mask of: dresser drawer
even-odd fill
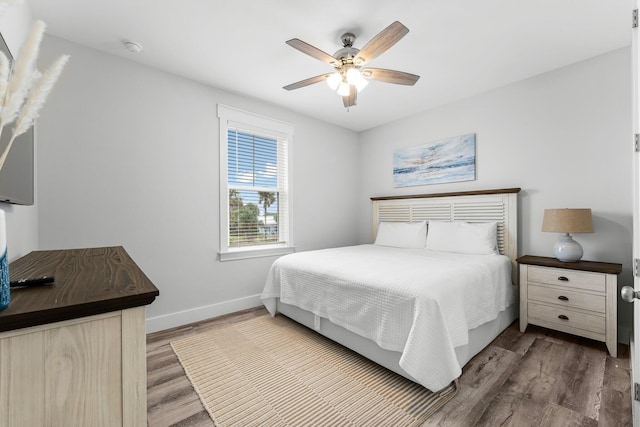
[[[529,302],[528,304],[529,322],[535,324],[535,319],[560,325],[565,325],[574,328],[604,335],[606,330],[606,323],[604,315],[592,314],[588,314],[567,308],[540,304]]]
[[[605,293],[606,289],[606,277],[602,274],[556,268],[528,266],[527,280],[530,284],[532,282],[553,285],[560,285],[572,288],[594,291]]]
[[[528,289],[528,296],[529,300],[558,305],[562,307],[576,308],[593,311],[604,314],[606,310],[606,300],[604,295],[598,295],[590,294],[557,286],[544,286],[529,284]]]

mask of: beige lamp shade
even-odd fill
[[[546,232],[573,233],[594,233],[592,219],[592,214],[591,209],[567,209],[545,209],[541,231]]]

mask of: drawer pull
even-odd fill
[[[561,295],[562,296],[558,296],[558,299],[564,301],[569,301],[569,298],[565,296]]]
[[[564,276],[561,276],[557,278],[557,280],[565,282],[568,282],[569,280],[568,278]]]
[[[558,318],[564,320],[569,320],[569,318],[565,315],[559,315]]]

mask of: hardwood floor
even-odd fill
[[[525,334],[520,333],[516,321],[464,367],[457,395],[423,425],[425,426],[631,426],[629,346],[619,345],[618,359],[609,357],[605,344],[529,325]],[[258,308],[147,335],[148,404],[148,425],[152,427],[177,426],[214,426],[191,385],[168,342],[176,339],[265,314],[265,309]]]

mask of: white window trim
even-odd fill
[[[293,230],[291,162],[292,145],[294,128],[293,124],[219,104],[217,110],[219,120],[220,182],[219,204],[220,216],[220,246],[219,257],[220,261],[226,261],[271,256],[277,256],[295,252],[295,247],[293,241]],[[228,153],[227,144],[228,127],[234,124],[242,124],[243,128],[254,129],[268,133],[279,133],[286,136],[287,142],[287,161],[289,170],[287,174],[288,186],[287,194],[288,200],[288,240],[285,245],[271,245],[235,248],[228,247],[229,235],[229,224],[227,196],[228,192],[227,157]]]

